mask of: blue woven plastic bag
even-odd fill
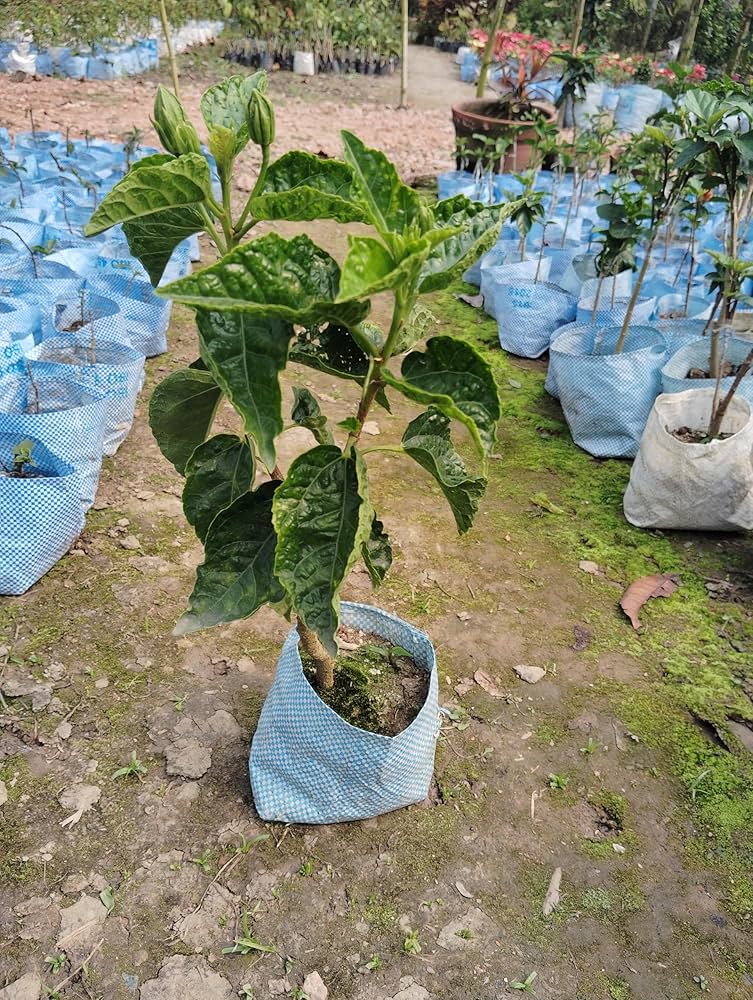
[[[601,327],[616,325],[621,325],[626,315],[629,303],[629,298],[615,298],[613,307],[611,297],[602,295],[595,316],[593,308],[594,298],[581,298],[578,302],[575,321],[582,324],[594,324]],[[655,308],[655,299],[651,297],[646,299],[641,298],[636,302],[631,319],[631,324],[639,325],[648,323],[653,316]]]
[[[506,258],[506,262],[499,265],[487,266],[482,263],[480,291],[483,296],[483,305],[486,313],[496,319],[496,291],[500,286],[534,278],[538,270],[539,281],[547,281],[551,267],[551,262],[549,258],[538,259],[538,255],[527,255],[525,260],[521,261],[519,253]]]
[[[711,337],[707,336],[687,343],[672,355],[666,362],[661,372],[662,392],[672,393],[716,387],[716,378],[687,378],[688,372],[692,369],[708,371],[710,363]],[[750,342],[729,338],[726,342],[722,341],[721,348],[723,359],[739,366],[753,347]],[[753,403],[753,374],[749,372],[740,382],[737,394]],[[721,392],[722,396],[728,392],[734,380],[734,375],[729,375],[721,379]]]
[[[660,372],[666,356],[665,344],[659,332],[654,327],[630,326],[623,352],[613,353],[620,331],[619,327],[595,328],[570,331],[553,340],[550,350],[550,366],[563,411],[575,444],[596,457],[634,457],[654,401],[662,389]]]
[[[143,384],[145,357],[134,349],[115,343],[99,341],[93,346],[85,334],[76,333],[62,337],[49,338],[29,351],[28,356],[33,362],[32,371],[64,378],[74,377],[81,385],[90,386],[107,397],[107,411],[103,445],[104,455],[113,455],[128,435],[133,422],[136,400]]]
[[[573,321],[576,313],[576,302],[574,297],[553,283],[520,280],[497,286],[494,294],[500,344],[504,349],[518,356],[530,358],[540,357],[549,347],[551,336],[558,328]]]
[[[425,703],[412,723],[403,732],[391,737],[361,730],[348,723],[321,700],[304,675],[298,648],[298,637],[295,628],[288,634],[279,659],[275,678],[263,707],[251,748],[249,767],[256,811],[266,821],[313,823],[329,823],[365,819],[421,801],[427,796],[433,771],[436,741],[439,732],[438,685],[434,649],[427,635],[393,615],[370,606],[343,602],[341,606],[342,623],[376,634],[409,651],[417,666],[430,673],[430,684]]]
[[[156,295],[150,283],[134,277],[127,277],[116,271],[98,269],[89,281],[88,286],[116,303],[122,313],[125,330],[125,338],[131,347],[147,357],[153,357],[167,351],[167,334],[172,308],[172,301]]]
[[[83,386],[71,379],[36,373],[31,378],[26,375],[8,375],[0,378],[0,433],[37,439],[47,448],[72,466],[80,475],[80,500],[84,510],[94,502],[101,467],[107,400],[98,390]]]
[[[661,334],[665,341],[668,359],[674,354],[691,341],[703,336],[707,321],[698,319],[664,319],[655,319],[651,323]]]
[[[80,501],[81,490],[78,476],[71,466],[53,454],[39,441],[14,434],[0,434],[0,595],[21,595],[41,578],[68,550],[83,529],[84,516]],[[1,470],[13,469],[13,449],[24,440],[31,444],[32,475],[25,478],[8,477]]]

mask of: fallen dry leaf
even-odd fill
[[[638,615],[641,609],[647,601],[654,598],[669,597],[675,592],[680,582],[679,578],[672,574],[655,574],[642,577],[631,583],[620,600],[620,606],[627,616],[635,630],[640,630],[641,624]]]
[[[474,674],[474,681],[493,698],[503,698],[506,692],[500,689],[492,677],[483,670],[479,669]]]
[[[474,682],[472,678],[468,677],[462,677],[454,687],[454,691],[461,697],[468,693],[472,689]]]
[[[462,882],[458,881],[455,884],[455,888],[461,896],[467,899],[473,899],[473,894],[466,889]]]
[[[480,294],[473,295],[461,294],[457,295],[457,299],[472,307],[472,308],[479,309],[483,307],[483,296]]]

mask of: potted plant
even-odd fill
[[[551,105],[534,99],[532,92],[535,84],[541,81],[548,70],[547,65],[555,47],[549,41],[526,34],[500,31],[496,36],[494,55],[503,64],[499,78],[501,93],[494,99],[479,98],[452,106],[453,122],[457,138],[470,138],[477,134],[514,140],[513,150],[506,155],[504,165],[506,171],[521,171],[527,168],[537,141],[535,123],[542,121],[554,122],[555,114]]]
[[[249,94],[226,80],[201,101],[213,149],[231,154],[217,157],[223,191],[222,205],[212,198],[197,153],[178,151],[140,163],[100,205],[90,230],[120,223],[142,229],[138,249],[146,263],[159,233],[149,217],[167,211],[190,212],[217,232],[222,257],[217,263],[159,289],[159,293],[195,308],[201,357],[189,368],[173,373],[154,391],[149,416],[161,450],[185,477],[184,510],[204,544],[205,557],[178,634],[245,618],[267,603],[295,618],[252,744],[250,770],[257,811],[266,819],[327,823],[377,814],[424,798],[429,783],[438,728],[436,671],[430,641],[413,627],[378,609],[341,603],[339,594],[351,567],[362,557],[375,585],[382,580],[393,558],[388,536],[369,498],[369,469],[385,446],[364,447],[360,435],[374,405],[389,406],[388,392],[420,404],[425,410],[408,424],[398,450],[432,475],[448,500],[460,532],[470,528],[486,484],[482,468],[493,443],[500,411],[497,389],[489,366],[468,343],[442,335],[419,347],[431,316],[417,304],[421,294],[444,287],[497,238],[502,212],[456,196],[432,208],[401,181],[387,157],[343,132],[345,162],[323,161],[295,152],[269,164],[274,122],[271,106],[257,87]],[[360,716],[344,718],[335,710],[354,677],[368,695],[368,671],[343,664],[338,648],[342,625],[374,635],[385,652],[384,670],[406,669],[421,685],[400,732],[389,734],[361,701]],[[346,379],[359,390],[352,415],[331,427],[310,391],[298,387],[291,419],[312,432],[316,444],[281,469],[276,441],[284,428],[279,375],[291,362]],[[373,235],[351,235],[343,266],[303,234],[286,240],[274,233],[240,242],[258,217],[300,220],[320,215],[370,224]],[[255,189],[237,219],[230,207],[232,153],[252,138],[262,147],[262,165]],[[481,457],[482,475],[470,474],[449,439],[452,419],[465,425]],[[217,405],[223,396],[235,407],[244,428],[240,435],[210,434]],[[182,106],[162,103],[154,112],[160,133],[174,139],[176,125],[188,128]],[[393,315],[387,331],[368,321],[371,294],[391,292]],[[179,176],[194,184],[166,183]]]
[[[19,595],[24,593],[64,555],[84,528],[84,514],[80,501],[81,489],[78,475],[70,465],[52,453],[38,440],[0,431],[0,591],[1,595]]]

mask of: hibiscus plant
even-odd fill
[[[187,368],[172,373],[155,389],[150,406],[151,425],[161,450],[185,478],[184,511],[205,548],[188,609],[176,626],[177,635],[248,617],[267,603],[297,620],[301,646],[315,661],[317,688],[332,687],[341,587],[354,563],[362,557],[375,585],[381,583],[393,560],[389,539],[369,496],[369,463],[385,446],[364,448],[360,436],[374,405],[390,410],[390,397],[404,397],[425,409],[406,426],[399,449],[434,477],[449,504],[460,532],[469,530],[486,486],[484,472],[500,413],[498,391],[488,363],[470,344],[448,335],[426,337],[434,320],[419,297],[445,287],[496,240],[504,212],[457,196],[431,206],[403,182],[386,156],[343,131],[344,160],[325,160],[297,151],[270,161],[275,119],[262,75],[233,77],[205,92],[201,104],[210,149],[217,163],[220,189],[215,196],[196,130],[174,95],[160,89],[155,106],[155,125],[167,152],[138,161],[93,214],[89,234],[122,223],[131,249],[157,283],[175,246],[193,232],[206,231],[220,252],[217,262],[157,289],[160,293],[195,309],[200,357]],[[276,444],[286,427],[280,376],[290,366],[304,366],[350,382],[358,391],[352,415],[332,427],[309,389],[294,386],[293,423],[310,429],[316,444],[281,469]],[[342,266],[304,233],[287,239],[273,232],[242,243],[259,219],[313,220],[321,217],[371,227],[348,235],[348,251]],[[256,185],[237,216],[231,202],[234,159],[249,141],[261,146],[262,160]],[[469,472],[449,437],[453,420],[465,426],[479,455],[479,475]],[[223,398],[233,406],[243,427],[239,434],[211,433],[217,408]],[[386,330],[369,321],[371,296],[388,292],[393,310]]]

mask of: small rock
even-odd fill
[[[459,894],[463,897],[467,899],[473,899],[473,894],[468,891],[461,881],[455,882],[455,887]]]
[[[268,991],[270,996],[280,996],[287,995],[291,990],[291,985],[289,979],[286,977],[284,978],[268,980]]]
[[[30,972],[25,975],[13,983],[0,990],[0,1000],[39,1000],[42,988],[42,982],[39,976],[34,972]]]
[[[583,560],[579,562],[579,569],[584,572],[591,575],[600,575],[600,568],[597,563],[589,560]]]
[[[186,1000],[191,997],[200,1000],[233,1000],[237,997],[227,979],[212,970],[204,957],[175,955],[164,960],[157,978],[148,981],[141,987],[140,1000]]]
[[[474,679],[476,683],[492,697],[498,699],[505,697],[505,692],[499,687],[491,676],[483,670],[479,669],[474,674]]]
[[[73,812],[65,820],[61,821],[61,826],[66,827],[72,826],[78,823],[84,813],[89,811],[101,798],[101,788],[95,785],[83,784],[77,784],[66,787],[58,796],[59,803],[66,812]]]
[[[462,697],[466,694],[473,688],[474,682],[473,678],[467,677],[462,677],[454,687],[454,690],[458,696]]]
[[[613,843],[612,846],[614,852],[620,854],[626,854],[626,847],[618,843]]]
[[[466,622],[471,619],[471,615],[466,611],[456,612],[456,617],[461,621]]]
[[[375,421],[367,421],[362,424],[362,432],[367,435],[374,436],[380,435],[380,429],[378,423]],[[305,993],[305,986],[304,991]]]
[[[426,988],[414,982],[407,982],[409,983],[394,996],[392,1000],[431,1000],[431,995]],[[407,981],[401,978],[401,986]]]
[[[202,777],[210,769],[212,758],[212,750],[203,746],[196,739],[188,737],[179,739],[165,747],[164,754],[166,761],[166,770],[168,774],[195,779]]]
[[[256,667],[256,663],[251,657],[241,656],[236,662],[238,670],[243,673],[249,673],[254,671]]]
[[[55,728],[55,733],[61,740],[66,740],[72,735],[72,726],[69,722],[63,721]]]
[[[183,942],[196,953],[214,948],[220,948],[227,940],[227,932],[223,928],[231,926],[235,915],[235,898],[223,885],[211,884],[198,911],[187,915],[176,923],[175,931]]]
[[[513,669],[520,679],[528,683],[533,684],[538,683],[546,674],[546,670],[540,667],[521,664],[513,667]]]
[[[309,998],[309,1000],[328,1000],[329,995],[329,991],[317,971],[308,974],[304,980],[302,990]]]
[[[104,689],[109,686],[109,682],[108,678],[99,678],[95,681],[94,686],[97,689]]]
[[[108,914],[108,910],[99,899],[83,894],[77,902],[61,911],[60,930],[56,945],[57,950],[67,952],[72,965],[82,962],[88,955],[101,936],[101,929]]]
[[[141,549],[141,542],[133,535],[128,535],[119,541],[120,546],[125,549],[135,551]]]
[[[4,805],[8,800],[8,795],[7,788],[4,782],[0,780],[0,806]]]

